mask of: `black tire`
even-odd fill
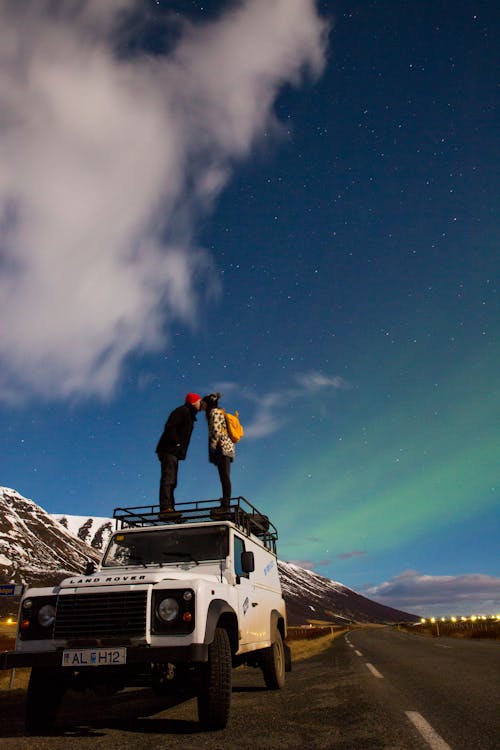
[[[227,632],[222,628],[216,628],[213,642],[209,646],[208,662],[201,667],[201,684],[197,699],[199,719],[205,729],[218,730],[226,727],[229,716],[232,686],[232,664],[230,644]]]
[[[276,690],[284,688],[285,682],[285,649],[280,631],[276,629],[273,640],[272,645],[263,651],[262,660],[262,670],[266,687],[271,690]]]
[[[61,670],[57,668],[33,667],[31,671],[26,700],[26,714],[25,723],[27,731],[32,734],[48,732],[53,728],[64,690]]]

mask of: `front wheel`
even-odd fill
[[[64,691],[61,670],[56,668],[32,667],[26,698],[26,729],[31,734],[50,731],[54,725],[61,700]]]
[[[262,658],[262,670],[266,687],[271,690],[283,689],[285,682],[285,652],[282,637],[280,631],[276,629],[272,644],[270,647],[264,650]]]
[[[226,727],[229,716],[232,686],[232,663],[229,639],[226,631],[222,628],[216,628],[213,642],[208,647],[208,662],[201,667],[201,684],[197,698],[199,720],[206,729],[218,730]]]

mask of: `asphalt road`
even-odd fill
[[[441,750],[500,750],[500,644],[494,641],[447,638],[426,638],[391,629],[384,628],[373,631],[369,629],[354,631],[346,636],[347,644],[361,671],[365,670],[372,679],[365,683],[372,700],[385,709],[389,706],[396,722],[398,716],[405,715],[418,731],[427,737],[426,746]]]
[[[291,748],[350,750],[500,750],[499,705],[500,643],[423,638],[387,628],[355,630],[335,640],[333,646],[322,654],[295,665],[283,691],[271,692],[265,689],[260,670],[242,669],[234,671],[232,711],[228,728],[219,732],[201,732],[197,721],[196,702],[192,698],[170,706],[147,691],[122,694],[106,700],[70,695],[66,697],[54,735],[45,737],[26,737],[23,727],[23,696],[19,690],[0,694],[0,750],[73,750],[123,750],[196,747],[203,750],[269,750]]]

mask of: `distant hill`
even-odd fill
[[[13,489],[0,487],[0,583],[23,582],[32,585],[55,585],[64,577],[83,570],[88,560],[98,561],[115,525],[112,518],[65,515],[51,515],[31,500],[25,498]],[[416,616],[377,603],[339,583],[289,563],[279,560],[278,564],[290,625],[306,624],[317,621],[325,621],[334,623],[350,621],[365,622],[389,622],[417,620]],[[12,615],[13,600],[0,599],[0,616],[8,611]]]

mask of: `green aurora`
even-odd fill
[[[434,396],[411,403],[401,403],[382,415],[374,413],[366,425],[353,427],[349,434],[333,443],[324,437],[320,441],[324,446],[320,454],[307,456],[307,468],[300,466],[265,491],[269,497],[287,497],[286,514],[281,503],[275,512],[280,517],[280,535],[285,541],[280,552],[286,559],[311,560],[362,550],[371,555],[414,543],[429,532],[446,534],[449,525],[471,517],[493,506],[498,498],[498,458],[500,451],[498,400],[495,392],[478,386],[479,380],[487,380],[485,368],[476,363],[456,374],[440,391],[439,400]],[[299,539],[297,527],[303,532]]]

